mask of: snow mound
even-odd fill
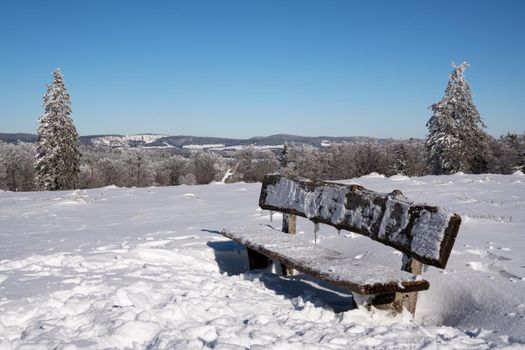
[[[448,327],[427,327],[414,324],[407,313],[394,317],[384,311],[359,308],[338,315],[328,308],[301,297],[285,298],[272,293],[262,281],[263,275],[227,276],[220,273],[211,259],[206,263],[184,252],[173,252],[163,249],[136,248],[131,251],[109,254],[104,251],[93,253],[88,257],[73,255],[68,257],[61,255],[42,256],[27,266],[27,261],[3,267],[25,266],[30,270],[16,269],[10,271],[26,274],[38,267],[44,271],[52,269],[59,284],[58,289],[36,297],[3,300],[0,304],[0,342],[9,349],[37,343],[44,348],[56,348],[59,344],[74,347],[103,348],[135,348],[162,349],[166,348],[207,349],[210,342],[217,348],[319,348],[342,349],[366,347],[395,348],[401,344],[429,344],[461,349],[489,347],[487,341],[481,337],[475,339],[468,333]]]
[[[136,134],[134,135],[114,135],[102,136],[91,139],[92,144],[96,146],[124,147],[129,147],[133,143],[138,143],[146,145],[150,144],[156,141],[161,138],[167,135],[153,134]]]
[[[196,150],[201,150],[213,148],[218,148],[226,146],[223,144],[189,144],[187,145],[183,145],[184,150],[185,149]]]
[[[107,189],[115,189],[119,188],[118,186],[114,185],[109,185],[102,188]]]
[[[373,172],[367,175],[363,176],[363,178],[386,178],[385,175],[380,174],[375,172]]]
[[[390,176],[389,179],[393,181],[407,181],[411,179],[407,176],[398,174],[396,175]]]
[[[525,176],[525,175],[522,171],[518,170],[516,171],[511,175],[518,176]]]

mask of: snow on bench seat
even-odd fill
[[[260,225],[246,228],[241,228],[233,230],[223,230],[221,234],[244,245],[248,248],[256,251],[272,259],[301,272],[332,283],[339,287],[361,294],[382,294],[398,292],[414,292],[429,289],[429,283],[420,276],[381,265],[367,263],[363,261],[346,256],[338,252],[330,250],[300,239],[293,235],[285,234],[268,227]]]

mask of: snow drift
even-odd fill
[[[434,176],[404,179],[369,176],[349,181],[377,191],[389,192],[398,187],[409,199],[438,205],[461,214],[463,222],[446,270],[428,267],[423,275],[431,284],[430,290],[420,294],[415,320],[405,315],[393,318],[377,310],[349,310],[351,296],[343,291],[301,275],[288,279],[267,272],[248,273],[245,248],[217,235],[219,229],[253,223],[280,225],[277,213],[270,222],[270,214],[257,206],[260,184],[237,184],[133,189],[108,188],[71,192],[0,193],[0,348],[10,349],[24,346],[38,348],[64,348],[299,349],[395,348],[400,349],[440,348],[477,349],[498,347],[521,348],[525,341],[525,216],[525,185],[522,175],[468,175]],[[392,249],[362,236],[322,226],[317,239],[319,244],[364,261],[400,267],[402,257]],[[313,241],[313,224],[298,218],[298,237]]]

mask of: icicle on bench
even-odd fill
[[[366,303],[381,309],[389,309],[399,313],[404,307],[413,314],[415,310],[418,291],[429,289],[429,283],[420,276],[423,264],[445,268],[461,222],[460,215],[446,212],[438,207],[412,203],[397,190],[387,194],[371,191],[360,186],[292,179],[278,174],[264,176],[259,202],[260,208],[283,213],[283,232],[295,233],[296,215],[307,218],[316,223],[323,223],[341,230],[347,230],[361,234],[403,252],[401,270],[365,262],[322,247],[262,225],[252,227],[221,231],[223,235],[247,246],[251,269],[264,268],[273,260],[285,265],[288,271],[293,269],[331,283],[339,287],[365,296]]]

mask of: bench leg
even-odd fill
[[[414,292],[410,293],[398,293],[398,300],[399,298],[401,303],[404,308],[406,308],[414,317],[417,301],[418,294],[417,292]]]
[[[414,316],[416,308],[418,294],[416,291],[411,293],[397,293],[399,294],[398,298],[401,299],[402,306],[404,307]],[[402,270],[415,274],[421,274],[423,269],[423,264],[417,260],[408,256],[404,254],[402,261]]]
[[[391,311],[395,314],[398,314],[402,312],[403,308],[405,308],[414,315],[416,302],[417,302],[417,292],[413,292],[409,293],[398,293],[380,294],[369,298],[366,302],[367,307],[373,306],[377,309],[382,310],[387,310]]]
[[[287,214],[283,214],[282,231],[282,232],[290,234],[295,234],[296,232],[297,215]],[[295,274],[294,269],[281,264],[283,277],[284,276],[292,276]]]
[[[283,216],[282,228],[282,232],[291,234],[295,234],[296,233],[296,229],[297,217],[294,215],[285,213]]]
[[[374,307],[380,310],[387,310],[391,311],[395,314],[401,313],[403,307],[396,293],[390,293],[388,294],[382,294],[376,295],[369,300],[369,305]]]
[[[264,255],[256,251],[249,248],[246,248],[247,250],[249,262],[249,268],[250,270],[257,269],[263,269],[269,266],[270,262],[270,259]]]
[[[402,306],[398,297],[397,293],[392,293],[372,295],[365,295],[354,293],[352,293],[354,302],[354,308],[357,308],[357,305],[362,305],[369,309],[373,306],[376,309],[389,311],[393,314],[397,314],[402,312]]]

